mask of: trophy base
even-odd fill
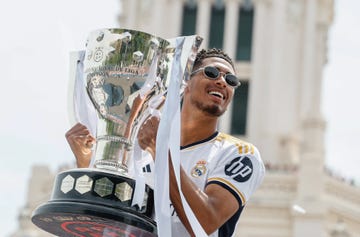
[[[56,178],[51,200],[35,209],[32,216],[32,222],[40,228],[57,236],[66,237],[121,237],[130,236],[153,237],[157,236],[156,222],[151,218],[153,213],[153,191],[147,184],[145,187],[145,193],[142,205],[132,205],[136,181],[126,176],[123,176],[97,169],[77,169],[59,173]]]
[[[82,203],[73,203],[69,202],[51,203],[49,202],[37,208],[32,217],[32,222],[40,228],[45,230],[48,232],[57,236],[66,237],[128,237],[153,237],[157,236],[156,231],[156,225],[153,220],[148,219],[148,220],[131,213],[97,205]]]

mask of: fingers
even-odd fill
[[[77,164],[79,168],[81,168],[88,167],[92,155],[92,151],[91,149],[94,143],[95,143],[95,139],[91,134],[87,127],[80,123],[78,123],[72,127],[68,132],[66,132],[65,136],[70,146],[70,147],[76,158]]]
[[[144,122],[143,126],[142,124],[142,129],[151,129],[157,131],[159,124],[160,120],[157,116],[153,116],[149,118]]]
[[[80,123],[78,123],[72,127],[65,135],[66,138],[69,143],[71,144],[75,142],[76,143],[82,143],[83,145],[90,146],[94,143],[95,143],[95,139],[91,134],[87,127]]]
[[[152,116],[154,117],[150,117],[143,123],[137,136],[139,145],[141,149],[149,151],[150,153],[154,153],[156,145],[156,140],[157,132],[159,124],[160,121],[158,117]]]
[[[143,136],[145,135],[149,137],[150,138],[156,138],[158,128],[160,120],[158,117],[152,116],[153,117],[149,117],[142,125],[140,129],[140,130],[139,134]]]
[[[85,146],[91,149],[95,143],[95,138],[93,136],[89,135],[86,137],[86,139]]]
[[[84,136],[91,135],[90,132],[87,127],[80,123],[78,123],[72,127],[65,135],[67,137],[69,137],[74,135],[81,136],[81,135]]]

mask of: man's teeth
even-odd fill
[[[224,98],[223,94],[219,93],[221,92],[214,91],[210,91],[209,93],[210,95],[214,95],[220,97],[220,98]]]

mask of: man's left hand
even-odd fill
[[[142,149],[147,151],[152,155],[153,159],[155,159],[156,145],[156,140],[157,132],[159,124],[160,121],[158,117],[154,116],[152,116],[145,121],[140,128],[140,129],[137,136],[139,145]]]

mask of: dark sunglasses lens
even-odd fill
[[[204,70],[205,75],[211,79],[217,79],[219,75],[219,72],[217,68],[213,67],[205,67]]]
[[[218,69],[215,67],[209,66],[204,68],[204,72],[207,77],[211,79],[216,79],[218,78],[220,73]],[[234,87],[240,86],[238,85],[240,84],[238,79],[235,75],[231,74],[226,74],[225,77],[226,82],[231,86]]]
[[[226,82],[231,86],[235,87],[239,85],[240,84],[238,79],[235,75],[231,74],[227,74],[225,77]]]

